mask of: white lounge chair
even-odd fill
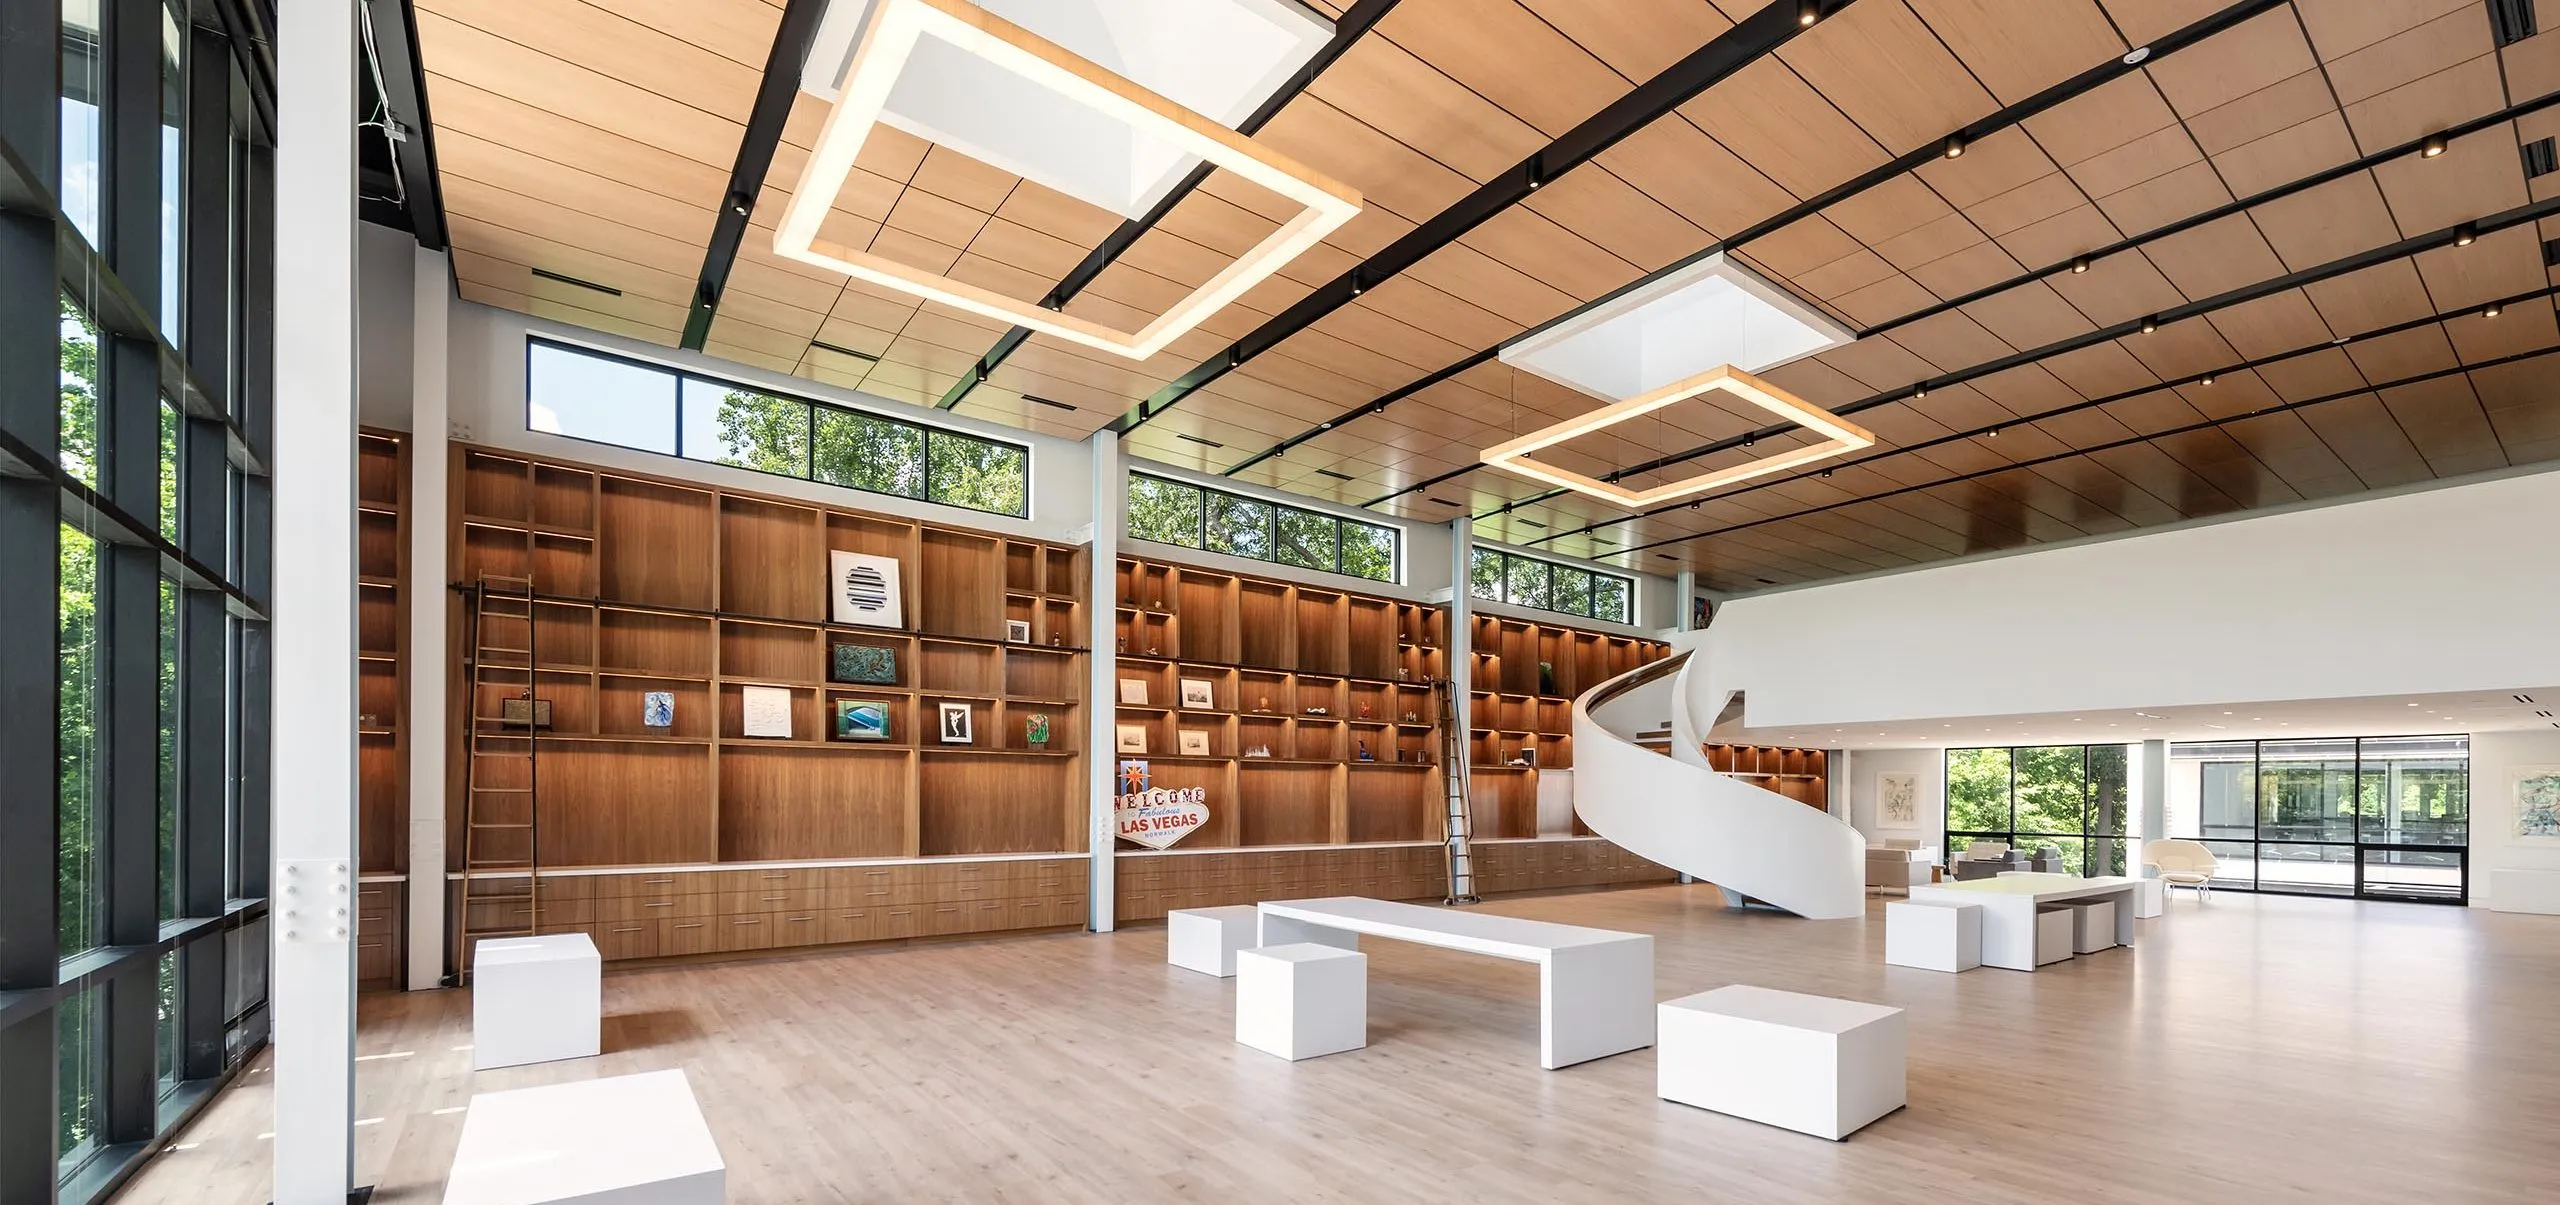
[[[2218,859],[2207,846],[2195,840],[2165,838],[2145,842],[2142,855],[2144,865],[2156,870],[2163,881],[2172,886],[2184,885],[2194,889],[2200,901],[2209,890],[2211,880],[2218,867]]]

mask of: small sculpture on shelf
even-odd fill
[[[1310,706],[1303,709],[1305,715],[1312,716],[1324,716],[1328,715],[1327,708],[1320,706]]]
[[[1368,748],[1365,739],[1356,741],[1356,760],[1363,762],[1371,762],[1375,760]]]
[[[1063,640],[1060,634],[1052,633],[1049,639],[1049,643],[1051,647],[1063,647]]]
[[[1403,667],[1397,668],[1397,677],[1399,681],[1405,681],[1409,679],[1409,671]]]
[[[1150,657],[1157,657],[1161,655],[1158,646],[1150,645],[1146,651],[1146,655]]]
[[[1420,722],[1418,718],[1418,713],[1413,710],[1408,710],[1403,713],[1403,722],[1409,724],[1415,724]]]
[[[1128,650],[1128,638],[1124,635],[1117,638],[1116,644],[1118,653],[1126,653]]]
[[[1267,745],[1256,745],[1246,749],[1241,755],[1245,758],[1260,758],[1267,759],[1271,757],[1271,751]]]
[[[1371,705],[1365,701],[1357,705],[1357,717],[1364,720],[1371,718],[1372,712]]]
[[[1267,713],[1271,710],[1268,695],[1258,695],[1254,711],[1261,713]]]

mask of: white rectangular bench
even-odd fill
[[[1837,1141],[1906,1103],[1905,1026],[1902,1010],[1892,1007],[1735,984],[1661,1004],[1657,1076],[1659,1097]]]
[[[1537,964],[1541,969],[1541,1067],[1553,1069],[1649,1046],[1654,1042],[1653,937],[1479,912],[1350,896],[1260,903],[1259,943],[1264,946],[1309,942],[1357,950],[1359,934]]]
[[[475,1095],[470,1102],[443,1200],[446,1205],[718,1205],[725,1200],[725,1165],[682,1071],[670,1070]]]
[[[483,939],[474,945],[472,976],[474,1070],[481,1070],[598,1055],[600,1050],[601,958],[588,934],[574,933]]]

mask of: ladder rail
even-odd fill
[[[1444,790],[1444,860],[1449,888],[1444,902],[1455,906],[1482,902],[1476,889],[1471,847],[1472,817],[1468,786],[1469,771],[1463,734],[1457,723],[1454,681],[1440,677],[1432,682],[1440,736],[1442,777]]]
[[[471,589],[467,717],[462,846],[452,957],[457,982],[468,982],[472,946],[476,938],[530,935],[539,932],[539,873],[538,738],[541,701],[537,687],[534,590],[529,579],[486,574]],[[480,714],[494,674],[522,674],[523,688],[502,701],[497,717]],[[486,782],[489,761],[522,762],[521,774],[501,786]],[[499,642],[491,621],[522,624],[520,645]],[[526,704],[521,729],[506,717],[506,704],[520,699]],[[480,908],[500,908],[502,918],[480,919]],[[512,919],[521,903],[521,923]]]

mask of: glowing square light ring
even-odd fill
[[[1727,364],[1484,450],[1481,462],[1522,476],[1596,497],[1629,509],[1641,509],[1660,502],[1867,448],[1877,442],[1870,432]],[[1828,437],[1821,442],[1639,491],[1531,459],[1530,453],[1594,432],[1713,390],[1720,390]]]
[[[1360,193],[964,0],[879,0],[855,43],[838,97],[778,226],[775,253],[960,309],[1133,359],[1146,360],[1359,214],[1363,203]],[[1137,332],[1124,332],[817,237],[910,54],[928,35],[1130,125],[1303,206],[1296,216]]]

